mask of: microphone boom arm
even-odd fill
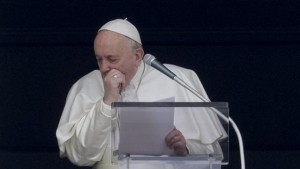
[[[175,76],[173,80],[175,81],[185,88],[191,92],[201,100],[201,101],[206,102],[211,102],[205,98],[201,95],[194,89],[187,84],[181,79],[176,76]],[[229,122],[228,118],[221,113],[217,110],[214,108],[210,108],[213,109],[214,112],[225,121],[228,123],[229,123]]]
[[[146,54],[143,59],[145,63],[153,67],[159,71],[175,81],[182,86],[191,92],[201,100],[201,101],[206,102],[210,102],[209,100],[205,98],[201,95],[194,89],[187,84],[181,79],[179,78],[171,71],[162,64],[156,60],[156,59],[153,55],[149,54]],[[223,120],[231,124],[237,135],[239,144],[240,154],[241,165],[241,169],[245,169],[245,164],[244,149],[242,137],[240,132],[235,122],[229,117],[228,118],[216,109],[214,108],[209,108],[214,112]]]

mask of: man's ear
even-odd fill
[[[135,49],[136,61],[138,62],[135,62],[139,65],[141,62],[144,56],[144,50],[141,48],[137,48],[139,49]]]

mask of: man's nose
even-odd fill
[[[100,65],[100,68],[102,72],[106,72],[111,70],[111,64],[108,62],[104,60],[103,59]]]

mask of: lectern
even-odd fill
[[[229,117],[229,108],[227,102],[116,102],[112,104],[113,114],[111,123],[111,144],[112,158],[111,162],[118,165],[119,169],[220,169],[222,165],[229,165],[229,128],[228,123],[223,119]],[[187,147],[190,153],[186,156],[176,156],[173,151],[166,146],[164,138],[174,127],[182,132],[187,142]],[[215,139],[213,143],[207,145],[206,142],[211,139]],[[192,145],[190,150],[188,145]]]

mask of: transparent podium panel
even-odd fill
[[[220,169],[222,165],[227,165],[229,162],[229,126],[228,122],[229,112],[228,103],[224,102],[132,102],[114,102],[112,106],[111,149],[112,153],[111,162],[120,169],[199,169]],[[176,153],[175,148],[180,145],[185,145],[186,149],[187,155]],[[172,132],[172,137],[168,137],[173,144],[171,148],[166,145],[167,137]]]

